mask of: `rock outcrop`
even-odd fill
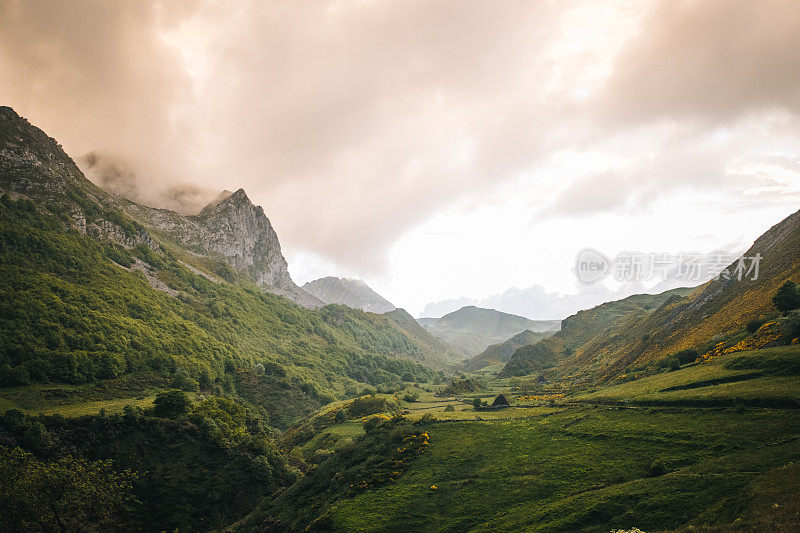
[[[130,202],[125,205],[125,211],[144,224],[154,227],[190,251],[200,255],[219,256],[237,272],[246,276],[265,290],[284,296],[306,308],[319,308],[325,304],[295,284],[291,278],[286,260],[282,254],[279,239],[263,209],[253,204],[242,188],[231,194],[221,196],[203,209],[197,216],[185,216],[169,210],[151,208]]]
[[[361,280],[332,277],[325,277],[304,284],[303,289],[320,300],[327,304],[340,304],[370,312],[381,314],[396,310],[395,306],[377,293]]]

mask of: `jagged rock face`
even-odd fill
[[[262,208],[251,203],[243,188],[221,200],[217,199],[206,207],[196,216],[184,216],[168,210],[150,208],[130,202],[123,208],[132,216],[166,234],[194,253],[202,255],[220,255],[234,270],[246,275],[264,289],[287,297],[299,305],[310,308],[321,307],[324,303],[302,289],[294,283],[288,271],[288,265],[282,254],[278,237]]]
[[[397,309],[393,304],[378,294],[361,280],[332,277],[325,277],[304,284],[303,289],[327,304],[340,304],[370,312],[382,314]]]
[[[261,207],[252,204],[242,188],[215,205],[211,204],[195,218],[205,231],[205,248],[223,256],[232,267],[240,272],[247,272],[261,286],[276,289],[297,303],[306,307],[320,307],[323,303],[296,285],[290,277],[287,263],[281,252],[280,242],[276,233]]]

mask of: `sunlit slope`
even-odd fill
[[[743,256],[761,258],[757,280],[749,276],[739,280],[735,275],[728,279],[712,280],[700,288],[689,298],[675,298],[666,302],[654,312],[613,330],[577,350],[567,365],[572,369],[596,367],[603,379],[613,379],[633,367],[657,360],[682,349],[695,348],[708,344],[717,336],[743,329],[749,320],[775,315],[772,299],[779,286],[787,280],[800,281],[800,212],[796,212],[763,234]]]
[[[661,405],[733,406],[740,405],[786,407],[800,407],[800,346],[794,345],[758,350],[739,352],[713,358],[704,362],[687,366],[678,370],[641,378],[630,382],[603,388],[597,391],[577,396],[574,400],[592,402]]]
[[[500,375],[507,377],[526,374],[552,367],[564,360],[586,343],[603,336],[610,330],[621,325],[634,318],[647,315],[667,301],[690,293],[691,289],[680,288],[654,295],[646,294],[634,295],[621,300],[604,303],[591,309],[581,311],[561,321],[561,329],[550,338],[531,345],[518,348]]]

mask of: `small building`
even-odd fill
[[[491,408],[496,409],[508,407],[512,407],[511,406],[507,399],[503,394],[499,394],[495,399],[491,405]]]

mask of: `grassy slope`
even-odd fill
[[[509,380],[495,380],[483,391],[457,400],[436,398],[433,392],[416,388],[417,402],[399,402],[411,420],[430,413],[440,421],[422,425],[430,437],[430,446],[394,484],[353,495],[342,495],[314,510],[334,531],[601,531],[637,527],[647,531],[679,530],[693,525],[700,530],[796,530],[800,525],[796,495],[800,487],[800,410],[784,408],[785,404],[800,405],[800,347],[791,346],[720,356],[704,363],[567,398],[550,407],[524,400],[522,391],[509,390]],[[490,398],[499,392],[505,392],[517,407],[494,412],[477,412],[468,404],[471,396]],[[357,425],[352,421],[326,428],[322,433],[358,437]],[[331,439],[319,435],[304,446],[307,457]],[[666,466],[667,475],[650,477],[649,466],[659,460]],[[238,526],[249,529],[265,518],[257,512]],[[625,401],[625,409],[604,404]],[[751,378],[727,383],[729,378]]]
[[[789,406],[800,406],[800,348],[795,345],[729,354],[671,372],[666,372],[621,384],[603,388],[598,391],[578,396],[577,400],[595,402],[659,403],[679,403],[704,405],[721,404],[739,404]]]
[[[633,295],[625,299],[605,303],[588,310],[583,310],[563,320],[561,324],[561,330],[549,338],[538,343],[520,348],[512,357],[500,375],[504,377],[527,374],[554,366],[594,339],[636,317],[647,315],[671,298],[678,298],[691,293],[692,289],[681,288],[654,295],[646,294]]]
[[[331,514],[335,531],[397,531],[420,530],[453,531],[561,531],[570,530],[607,531],[614,527],[639,527],[648,531],[672,528],[687,524],[726,523],[747,515],[754,502],[747,495],[754,485],[767,483],[800,457],[800,445],[794,437],[800,432],[800,413],[793,411],[707,411],[615,410],[586,407],[569,409],[561,413],[518,420],[440,422],[424,426],[430,437],[430,447],[395,484],[336,501]],[[648,467],[654,460],[662,460],[670,473],[656,478],[647,477]],[[790,503],[794,495],[789,486],[786,493],[774,494],[774,503]]]
[[[766,231],[743,256],[747,257],[762,256],[757,280],[747,276],[742,279],[714,280],[699,288],[691,298],[672,302],[666,307],[614,331],[604,339],[598,339],[594,345],[576,353],[571,363],[574,368],[590,365],[601,367],[603,379],[613,379],[630,367],[648,363],[682,349],[695,348],[705,345],[718,335],[725,335],[743,328],[749,320],[770,316],[775,313],[771,299],[780,285],[787,280],[800,281],[800,210]]]

